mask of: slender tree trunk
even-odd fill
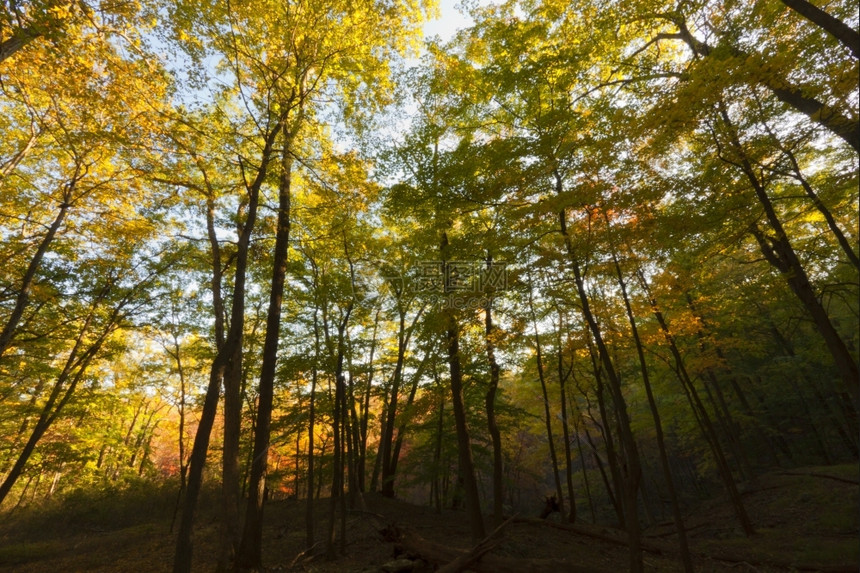
[[[440,475],[442,471],[442,448],[444,425],[444,415],[445,397],[444,390],[441,386],[441,383],[436,376],[436,381],[439,394],[439,410],[438,419],[436,427],[436,433],[433,462],[434,474],[433,482],[435,495],[434,498],[436,512],[441,514],[443,505]],[[434,377],[436,375],[434,367]]]
[[[620,527],[623,528],[624,524],[623,510],[614,492],[614,488],[609,476],[607,476],[603,462],[600,457],[598,449],[586,426],[583,429],[590,448],[592,452],[592,456],[598,469],[610,502],[619,520]]]
[[[282,116],[267,134],[261,157],[261,163],[255,178],[248,188],[247,216],[239,235],[235,259],[235,274],[229,334],[225,338],[225,342],[218,350],[210,371],[210,378],[189,462],[189,477],[187,494],[181,517],[173,569],[173,573],[190,573],[193,550],[191,536],[196,507],[202,484],[202,476],[218,402],[220,386],[226,379],[225,373],[230,362],[235,357],[237,348],[241,351],[244,325],[245,291],[248,250],[256,218],[260,189],[266,177],[274,143],[283,125],[286,116]],[[241,364],[232,364],[231,368],[241,368]]]
[[[598,409],[601,422],[597,424],[592,413],[590,401],[586,392],[580,388],[582,394],[586,401],[586,408],[589,416],[601,432],[607,454],[607,461],[610,470],[611,482],[607,479],[604,465],[599,455],[598,449],[584,424],[585,435],[594,454],[594,458],[606,487],[608,497],[615,511],[620,528],[625,528],[625,517],[621,499],[622,487],[618,461],[611,429],[611,424],[607,412],[604,396],[605,386],[600,367],[594,352],[593,344],[587,338],[587,345],[593,373],[596,384],[596,395],[598,403]]]
[[[350,508],[355,508],[356,496],[361,494],[358,481],[358,469],[360,450],[360,434],[358,414],[355,405],[355,393],[354,380],[351,368],[349,369],[347,377],[346,407],[348,416],[350,420],[348,438],[348,446],[349,472],[348,470]]]
[[[0,504],[4,500],[17,480],[23,472],[24,467],[44,434],[52,424],[74,392],[78,384],[83,377],[95,352],[91,352],[77,367],[77,371],[72,376],[72,371],[61,373],[48,400],[43,408],[42,413],[35,424],[29,437],[22,450],[0,486]],[[70,382],[68,386],[64,388],[66,382]]]
[[[571,369],[565,372],[563,354],[564,354],[561,333],[563,325],[561,313],[559,310],[559,324],[557,338],[558,338],[557,369],[559,381],[562,424],[566,470],[566,482],[570,507],[567,519],[569,523],[575,523],[577,515],[577,509],[573,483],[573,473],[571,449],[571,441],[568,421],[567,400],[565,384],[567,379],[572,371],[573,365],[571,363]]]
[[[223,429],[221,513],[219,555],[217,572],[224,573],[230,569],[238,548],[239,538],[240,471],[239,456],[241,425],[242,396],[241,391],[242,349],[240,344],[234,348],[234,352],[225,369],[223,380]]]
[[[591,310],[579,264],[574,254],[572,242],[567,230],[565,210],[559,212],[560,231],[564,239],[572,268],[583,315],[596,345],[599,358],[605,370],[618,419],[620,439],[623,455],[622,475],[623,479],[622,504],[624,508],[625,522],[630,542],[630,573],[641,573],[643,566],[641,550],[641,530],[638,518],[638,505],[637,501],[639,485],[641,480],[641,468],[638,450],[632,432],[626,404],[621,388],[620,380],[611,359],[600,328]],[[561,180],[556,172],[558,190],[561,191]]]
[[[377,309],[375,315],[373,332],[367,367],[367,376],[365,392],[362,401],[361,418],[359,424],[359,455],[357,468],[359,492],[366,492],[366,472],[367,450],[368,429],[370,402],[372,391],[372,386],[374,371],[374,358],[377,342],[377,334],[381,310]]]
[[[382,476],[382,494],[387,497],[395,497],[394,484],[399,447],[395,453],[394,433],[400,389],[403,382],[403,372],[405,357],[415,326],[423,313],[423,306],[416,314],[410,325],[406,327],[405,319],[407,308],[402,291],[398,296],[399,327],[398,332],[398,350],[397,359],[392,377],[392,386],[387,405],[386,423],[383,428],[380,447]],[[396,442],[402,444],[402,437],[398,434]],[[409,402],[414,398],[414,391]],[[403,428],[402,423],[397,432]],[[414,383],[418,383],[417,378]]]
[[[762,76],[760,83],[769,90],[778,99],[798,112],[807,116],[809,120],[820,125],[849,144],[856,152],[860,152],[860,122],[825,103],[816,99],[793,84],[786,76],[782,75],[777,67],[773,67],[770,73]],[[683,20],[673,21],[679,28],[679,35],[695,55],[707,59],[715,52],[715,48],[693,37]],[[734,46],[726,46],[730,54],[742,61],[755,61],[756,56],[745,52]]]
[[[643,383],[655,427],[655,432],[661,466],[664,476],[670,500],[673,518],[677,531],[682,564],[685,573],[693,573],[694,570],[685,527],[675,486],[668,459],[661,419],[650,381],[644,350],[627,291],[627,285],[622,273],[620,265],[613,251],[613,260],[620,288],[637,353]]]
[[[551,416],[547,385],[545,378],[542,350],[540,339],[537,327],[537,318],[534,306],[533,295],[531,284],[531,277],[529,277],[530,281],[529,292],[529,306],[533,324],[534,332],[534,340],[536,355],[536,365],[543,398],[544,412],[544,418],[551,461],[554,481],[556,489],[556,494],[559,504],[561,513],[564,514],[564,498],[559,474],[558,459],[551,422]]]
[[[334,539],[335,519],[336,508],[340,502],[342,519],[346,516],[342,504],[342,498],[344,494],[344,459],[342,426],[345,422],[343,418],[345,394],[344,370],[343,365],[346,350],[345,341],[345,335],[346,329],[352,309],[351,301],[338,325],[337,354],[335,360],[335,396],[333,412],[333,471],[327,540],[326,541],[326,554],[329,559],[334,559],[336,555]],[[341,534],[341,549],[345,548],[345,530],[342,520]]]
[[[96,334],[90,331],[90,327],[112,287],[108,286],[100,291],[95,300],[66,359],[63,369],[58,376],[26,443],[0,486],[0,505],[2,503],[21,474],[27,462],[44,434],[57,418],[74,393],[78,385],[85,375],[92,360],[99,352],[106,339],[114,332],[121,319],[122,308],[128,301],[128,296],[112,310],[102,326],[102,331]],[[88,336],[95,336],[89,347],[84,350]]]
[[[327,514],[328,518],[326,530],[326,557],[330,560],[334,560],[337,554],[335,543],[336,511],[342,488],[341,482],[342,478],[340,429],[339,386],[336,378],[335,383],[335,393],[332,419],[333,439],[332,482]]]
[[[591,493],[587,469],[586,460],[582,445],[577,421],[578,417],[574,417],[574,429],[581,468],[583,476],[583,480],[590,511],[592,523],[596,523],[596,519],[593,499]]]
[[[159,422],[157,421],[149,433],[144,447],[142,453],[140,463],[138,467],[138,477],[142,478],[145,470],[146,464],[149,460],[151,453],[151,445]]]
[[[173,350],[168,352],[176,362],[177,369],[180,379],[180,398],[178,408],[178,440],[180,475],[180,486],[176,498],[170,529],[172,535],[175,523],[180,507],[182,496],[185,491],[186,487],[187,468],[185,431],[186,419],[186,385],[185,370],[182,362],[178,338],[175,332],[173,334]]]
[[[807,375],[805,368],[801,368],[801,373],[805,381],[808,388],[810,388],[822,408],[827,414],[831,426],[836,430],[847,449],[855,460],[860,456],[860,450],[858,450],[857,438],[856,434],[860,432],[854,431],[857,426],[847,421],[846,428],[843,427],[843,423],[837,419],[837,414],[831,408],[831,406],[821,393],[816,383]],[[782,334],[776,326],[771,321],[770,329],[775,339],[787,356],[794,357],[796,356],[793,346]],[[849,419],[853,414],[853,419],[856,423],[856,413],[853,409],[851,404],[847,404]]]
[[[398,344],[397,359],[392,377],[390,393],[387,405],[386,423],[383,428],[380,445],[382,481],[382,494],[387,497],[394,497],[394,478],[392,464],[393,437],[395,425],[395,419],[398,403],[399,393],[407,342],[405,322],[406,309],[402,305],[402,301],[398,300],[399,327],[398,332]]]
[[[416,396],[420,380],[425,368],[431,357],[430,352],[428,350],[412,377],[412,381],[404,410],[406,412],[410,412]],[[395,475],[399,458],[407,428],[406,420],[404,418],[399,425],[392,453],[391,466],[392,475]]]
[[[374,460],[374,465],[372,470],[370,486],[370,491],[374,492],[378,491],[379,475],[380,477],[382,459],[383,457],[382,453],[383,443],[381,439],[377,446],[377,454]],[[388,407],[387,406],[388,394],[386,391],[383,395],[383,401],[382,408],[380,412],[380,436],[384,435],[386,431],[386,427],[388,423],[387,416]]]
[[[504,520],[503,499],[504,501],[503,480],[504,472],[501,436],[495,414],[495,404],[500,375],[500,368],[495,355],[495,328],[492,316],[492,308],[493,292],[485,293],[487,300],[485,307],[485,340],[487,357],[490,369],[490,379],[485,399],[485,404],[488,423],[488,429],[491,436],[493,451],[493,516],[494,526],[498,527]],[[492,258],[488,253],[487,260],[487,273],[491,272],[492,266]]]
[[[793,248],[763,184],[756,174],[740,142],[734,126],[729,117],[724,105],[721,101],[720,114],[726,127],[731,145],[739,159],[739,165],[749,181],[763,210],[773,234],[768,234],[761,230],[756,223],[751,223],[749,227],[750,232],[758,242],[764,256],[772,266],[778,270],[810,315],[832,356],[846,389],[852,396],[856,410],[860,410],[860,373],[856,362],[836,329],[833,325],[826,310],[816,294],[807,274]]]
[[[751,536],[754,531],[718,440],[714,429],[706,410],[699,397],[695,387],[686,370],[683,359],[675,343],[674,338],[642,272],[639,268],[637,274],[641,288],[645,292],[654,315],[668,344],[675,361],[675,371],[689,400],[693,411],[699,421],[705,438],[711,449],[724,485],[728,494],[737,518],[746,535]]]
[[[459,464],[459,473],[463,480],[465,504],[473,540],[477,541],[486,537],[472,455],[471,442],[467,421],[464,399],[459,344],[459,328],[452,304],[448,304],[443,311],[446,331],[446,342],[451,381],[452,403],[457,433]],[[451,283],[448,250],[449,246],[447,234],[442,234],[441,252],[443,263],[443,274],[446,294]]]
[[[74,187],[78,177],[77,172],[72,181],[67,184],[67,190],[64,195],[60,209],[34,254],[21,281],[12,311],[9,315],[0,335],[0,359],[10,346],[17,327],[29,301],[29,297],[33,282],[43,259],[63,222],[70,207],[71,191]]]
[[[341,371],[341,405],[340,403],[342,426],[341,451],[341,472],[340,485],[341,489],[339,497],[340,527],[339,550],[341,555],[346,555],[347,537],[347,514],[346,495],[344,491],[344,486],[346,485],[350,470],[349,417],[348,418],[346,403],[346,386],[345,377]]]
[[[280,336],[281,310],[286,274],[289,243],[291,208],[292,143],[295,133],[288,133],[282,154],[279,187],[279,197],[273,270],[260,377],[258,388],[259,397],[254,438],[253,459],[251,464],[248,501],[245,516],[245,525],[236,560],[238,568],[257,569],[262,568],[262,534],[268,454],[274,393],[274,386]]]
[[[860,258],[841,229],[830,211],[812,187],[804,175],[794,154],[789,148],[781,144],[776,134],[773,134],[768,127],[768,130],[776,144],[784,155],[789,160],[793,174],[793,178],[797,180],[814,206],[824,218],[827,223],[828,227],[845,254],[847,259],[856,268],[860,271]]]
[[[318,308],[314,308],[314,359],[311,380],[311,388],[309,400],[308,443],[308,458],[307,495],[305,512],[306,532],[306,545],[307,549],[313,548],[315,535],[314,513],[314,482],[315,462],[314,458],[315,426],[315,398],[318,379],[318,368],[320,349],[318,314]]]

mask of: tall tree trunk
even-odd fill
[[[188,466],[186,451],[185,427],[186,425],[186,380],[185,369],[182,361],[178,337],[175,332],[172,335],[173,348],[167,351],[175,361],[180,380],[180,398],[178,408],[178,441],[180,472],[180,486],[176,498],[170,529],[172,535],[176,519],[180,508],[182,496],[186,488],[186,481]]]
[[[387,406],[386,423],[383,428],[383,432],[380,439],[381,471],[382,486],[381,491],[385,497],[394,497],[394,478],[392,464],[393,437],[395,425],[395,419],[398,403],[400,387],[407,343],[405,320],[406,309],[401,299],[398,299],[398,346],[396,364],[392,375],[391,384]]]
[[[328,517],[329,517],[326,544],[326,554],[329,559],[334,559],[336,556],[334,531],[336,522],[336,509],[341,503],[341,518],[345,518],[345,509],[342,505],[344,492],[344,450],[342,426],[345,422],[343,418],[345,393],[344,369],[343,365],[346,351],[345,338],[346,329],[352,310],[352,303],[351,301],[337,326],[338,333],[335,362],[335,392],[333,412],[333,470],[331,494]],[[345,530],[342,520],[341,535],[341,549],[345,548]]]
[[[763,76],[759,83],[771,91],[775,97],[799,113],[806,115],[811,121],[820,125],[849,144],[856,152],[860,152],[860,122],[825,103],[814,98],[792,83],[789,78],[780,74],[778,67],[772,67],[771,73]],[[696,56],[708,59],[716,48],[693,37],[683,19],[669,17],[679,28],[677,36],[685,42]],[[733,46],[728,46],[728,52],[741,61],[755,62],[757,54],[749,54]]]
[[[361,408],[361,417],[359,423],[359,451],[357,468],[358,478],[358,487],[360,492],[366,492],[366,472],[367,450],[368,428],[370,403],[372,392],[372,386],[374,371],[374,358],[377,342],[377,334],[381,309],[377,309],[374,320],[374,325],[371,345],[368,360],[366,386]]]
[[[377,446],[377,453],[374,460],[374,464],[371,475],[370,491],[375,492],[378,490],[378,483],[381,470],[382,452],[383,444],[381,438]],[[380,421],[380,437],[386,432],[386,426],[388,422],[387,417],[388,406],[387,408],[388,392],[383,392],[383,402],[379,417]]]
[[[459,465],[459,473],[463,481],[466,511],[468,516],[472,538],[476,541],[485,538],[485,531],[472,455],[471,442],[467,421],[464,399],[459,344],[459,327],[452,304],[447,304],[443,311],[446,332],[445,336],[451,380],[452,403],[457,433]],[[447,234],[443,232],[441,247],[445,292],[449,295],[448,288],[451,282],[448,250],[449,246]]]
[[[92,359],[98,351],[103,341],[103,339],[79,357],[71,357],[66,366],[59,376],[49,397],[42,409],[42,413],[34,425],[29,437],[22,450],[0,486],[0,503],[2,503],[21,474],[26,464],[42,437],[55,420],[73,394],[77,386],[85,374]]]
[[[626,404],[622,391],[619,377],[610,356],[599,326],[591,310],[583,278],[567,228],[565,211],[561,210],[559,214],[560,231],[564,241],[574,275],[575,282],[581,305],[581,310],[596,345],[599,358],[605,370],[618,419],[619,436],[623,454],[622,474],[623,478],[622,504],[624,508],[625,524],[630,539],[630,569],[632,573],[641,573],[643,566],[641,550],[641,530],[638,518],[638,505],[637,501],[639,485],[641,480],[641,468],[637,446],[633,436]],[[561,192],[562,185],[560,177],[556,171],[557,192]]]
[[[791,168],[791,176],[800,184],[807,196],[815,207],[824,218],[831,232],[845,254],[848,261],[860,271],[860,258],[839,226],[830,210],[818,195],[804,175],[794,153],[786,146],[781,143],[778,136],[765,124],[766,128],[777,146],[789,161]]]
[[[494,526],[498,527],[504,520],[503,499],[504,501],[503,480],[504,472],[501,436],[495,414],[495,404],[500,375],[500,368],[495,355],[495,328],[492,316],[493,293],[485,293],[487,300],[485,307],[485,340],[487,357],[490,369],[490,379],[485,399],[488,429],[491,436],[493,451],[493,516]],[[492,269],[492,257],[488,254],[486,263],[488,274]]]
[[[816,294],[807,274],[793,248],[763,184],[756,174],[740,142],[735,128],[728,115],[725,105],[720,102],[720,114],[726,127],[731,145],[738,158],[739,166],[748,179],[763,210],[773,234],[764,233],[755,222],[750,224],[749,230],[758,243],[764,256],[772,266],[778,270],[810,315],[832,356],[846,389],[852,396],[856,410],[860,411],[860,372],[857,364],[829,317],[826,310]]]
[[[308,415],[308,460],[307,495],[305,512],[306,532],[306,548],[311,549],[314,544],[315,531],[314,516],[314,477],[315,467],[314,460],[315,422],[315,398],[318,379],[318,368],[320,349],[318,314],[318,308],[314,307],[314,359],[312,371]]]
[[[249,492],[243,533],[236,559],[238,568],[257,569],[262,568],[262,534],[268,454],[274,393],[274,385],[280,336],[281,310],[286,274],[291,223],[291,204],[292,142],[296,134],[288,132],[282,153],[279,186],[279,200],[271,287],[258,391],[259,397],[254,437],[253,458],[250,471]]]
[[[430,360],[432,353],[428,350],[412,377],[409,392],[404,410],[406,412],[410,412],[416,396],[420,380],[426,366]],[[399,458],[407,428],[407,419],[402,419],[399,425],[392,453],[391,465],[392,475],[395,475]]]
[[[424,306],[420,309],[408,327],[405,322],[406,313],[408,309],[408,302],[403,299],[403,293],[401,292],[397,294],[398,300],[398,312],[399,318],[397,359],[392,377],[392,383],[387,405],[386,423],[383,427],[380,445],[382,480],[382,494],[387,497],[395,497],[394,485],[397,461],[399,450],[396,443],[402,443],[402,438],[399,434],[402,424],[398,428],[398,435],[395,442],[394,434],[399,398],[399,393],[403,380],[403,372],[406,353],[417,322],[423,314]],[[410,405],[414,395],[414,391],[409,400]],[[418,383],[417,378],[413,383]]]
[[[627,291],[627,285],[622,273],[616,254],[613,251],[612,256],[620,288],[637,353],[643,383],[655,427],[655,432],[661,466],[669,495],[673,518],[677,531],[682,564],[685,573],[693,573],[694,569],[680,506],[668,458],[661,419],[650,381],[644,350]]]
[[[255,225],[260,190],[267,174],[275,140],[283,127],[286,115],[282,115],[266,135],[260,166],[254,179],[248,188],[247,216],[240,232],[235,254],[235,273],[230,328],[223,345],[219,348],[211,367],[209,381],[189,463],[189,474],[187,494],[181,517],[173,568],[173,573],[190,573],[193,553],[191,536],[196,507],[202,484],[202,478],[211,432],[216,414],[220,390],[228,365],[235,355],[237,348],[241,350],[243,338],[245,302],[245,290],[248,250],[252,233]],[[241,368],[241,364],[231,366]]]
[[[640,286],[646,295],[652,310],[675,361],[675,371],[689,400],[694,414],[699,422],[704,436],[714,456],[716,464],[738,520],[746,535],[751,536],[754,531],[739,492],[732,476],[709,416],[687,371],[682,357],[666,321],[640,268],[636,270]]]
[[[774,451],[779,445],[780,437],[773,439],[761,421],[760,416],[755,415],[745,395],[733,374],[719,344],[713,344],[715,353],[720,361],[720,369],[729,372],[729,382],[740,403],[745,415],[758,426],[758,433],[763,439],[767,440],[766,449],[773,454],[773,460],[778,464]],[[689,309],[702,326],[696,332],[701,352],[706,353],[706,333],[704,329],[708,329],[708,322],[698,310],[689,291],[685,291],[684,296]],[[743,450],[743,442],[740,438],[739,430],[735,429],[735,450],[740,450],[739,467],[742,474],[751,475],[751,468]],[[707,367],[705,372],[712,386],[717,393],[724,411],[728,413],[728,409],[713,368]],[[729,424],[736,427],[733,418],[729,413],[727,419]]]
[[[45,432],[55,421],[73,395],[79,383],[83,379],[92,360],[97,356],[106,340],[116,329],[123,319],[122,312],[124,307],[129,301],[133,291],[129,292],[109,313],[101,327],[101,332],[91,332],[91,326],[97,315],[103,311],[103,303],[114,285],[107,285],[98,292],[95,299],[60,372],[25,445],[0,486],[0,505],[24,470],[26,464]]]
[[[581,441],[580,433],[577,420],[580,418],[575,416],[574,421],[574,429],[581,468],[583,476],[583,480],[586,492],[586,496],[588,501],[591,518],[592,523],[596,523],[594,504],[591,492],[587,469],[586,460]]]
[[[557,361],[557,372],[559,380],[561,413],[565,460],[566,466],[566,482],[570,507],[568,515],[568,522],[573,524],[576,520],[577,512],[575,495],[573,484],[573,473],[571,449],[571,441],[568,421],[567,400],[565,384],[567,379],[572,371],[573,363],[566,373],[564,366],[562,337],[561,333],[563,326],[561,311],[559,309],[559,323],[557,335],[558,344]]]
[[[444,425],[444,416],[445,394],[434,367],[434,377],[436,381],[437,390],[439,394],[439,409],[436,427],[436,431],[433,462],[434,474],[433,472],[434,498],[435,507],[437,513],[441,514],[443,505],[440,475],[442,472],[442,448]]]
[[[802,366],[801,374],[808,388],[810,388],[819,403],[828,416],[830,425],[835,429],[846,447],[854,459],[860,458],[860,449],[858,449],[857,436],[858,432],[856,422],[856,412],[850,403],[846,405],[844,401],[840,400],[842,404],[847,406],[848,419],[844,425],[841,420],[837,419],[838,413],[834,411],[819,389],[815,381],[810,378]],[[787,356],[794,357],[796,356],[793,346],[790,342],[779,330],[774,323],[770,321],[770,330],[775,339]]]
[[[595,461],[605,485],[608,497],[618,519],[619,527],[625,528],[625,518],[623,504],[621,500],[622,488],[618,459],[616,452],[610,424],[605,403],[604,392],[605,387],[600,367],[595,355],[593,345],[588,338],[589,355],[596,384],[596,393],[600,418],[601,422],[597,424],[591,411],[591,405],[587,393],[581,389],[579,389],[586,401],[586,408],[589,416],[600,429],[607,453],[607,461],[610,469],[611,481],[607,478],[604,465],[599,455],[598,448],[592,439],[587,427],[584,425],[585,435],[594,456]]]
[[[360,452],[360,433],[358,412],[356,410],[355,390],[354,379],[351,366],[346,377],[347,381],[346,404],[345,404],[350,422],[349,427],[348,442],[349,446],[348,450],[349,468],[348,472],[349,482],[348,489],[350,498],[350,507],[355,509],[355,503],[357,496],[361,494],[359,487],[358,474],[358,468]]]
[[[540,342],[540,338],[537,326],[537,318],[534,303],[531,276],[529,276],[529,307],[532,319],[534,331],[534,340],[536,355],[536,366],[542,393],[544,409],[544,419],[552,467],[553,477],[556,489],[556,494],[560,508],[560,512],[564,514],[564,494],[563,496],[559,472],[558,461],[551,421],[552,419],[550,409],[547,385],[545,377],[545,371],[543,361],[542,347]]]

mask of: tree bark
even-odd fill
[[[281,310],[286,274],[291,223],[291,206],[292,142],[296,134],[288,132],[282,153],[279,186],[279,198],[273,268],[260,377],[258,387],[259,397],[254,438],[253,457],[248,488],[249,493],[243,533],[236,559],[237,567],[257,570],[262,567],[262,530],[268,454],[274,393],[274,385],[280,337]]]
[[[315,417],[315,398],[318,379],[318,367],[320,346],[318,316],[318,309],[314,307],[314,360],[312,369],[311,388],[309,400],[308,443],[308,461],[307,494],[305,513],[306,531],[306,549],[310,550],[314,545],[315,530],[314,519],[314,475],[315,469],[314,465]]]
[[[685,573],[693,573],[694,569],[676,489],[668,459],[661,419],[650,381],[644,350],[627,291],[627,285],[625,281],[615,251],[612,256],[620,288],[637,353],[643,383],[655,427],[655,432],[661,466],[665,479],[674,521],[676,526],[682,563]]]
[[[845,23],[806,0],[781,0],[781,2],[832,36],[849,49],[855,58],[860,59],[860,34]]]
[[[690,402],[691,408],[699,423],[705,438],[714,456],[716,464],[738,520],[746,535],[751,536],[754,530],[721,448],[709,416],[687,371],[684,362],[668,324],[653,295],[641,269],[637,269],[637,276],[641,287],[648,299],[653,313],[668,344],[675,362],[675,371]]]
[[[443,311],[445,323],[445,335],[451,381],[452,403],[457,432],[459,464],[459,473],[463,480],[466,511],[469,519],[472,538],[477,541],[485,536],[485,531],[473,461],[470,436],[466,417],[459,347],[459,328],[454,310],[449,303]],[[447,234],[443,233],[441,247],[445,291],[447,295],[450,282],[450,274]]]
[[[779,141],[778,137],[770,128],[766,126],[774,142],[789,161],[791,166],[792,177],[799,183],[814,206],[824,218],[835,239],[842,249],[851,264],[860,272],[860,259],[836,221],[833,215],[812,187],[802,171],[794,153]]]
[[[559,310],[559,325],[557,334],[558,340],[557,365],[557,372],[559,380],[561,414],[566,470],[566,482],[570,506],[567,521],[573,524],[576,520],[577,514],[577,507],[573,484],[573,473],[571,449],[571,441],[568,421],[567,400],[565,384],[567,379],[572,371],[573,363],[566,373],[564,367],[562,337],[561,333],[563,325],[561,313]]]
[[[542,393],[544,410],[544,418],[555,486],[561,513],[564,514],[564,498],[559,474],[558,459],[552,428],[548,392],[544,369],[542,350],[539,334],[537,327],[537,319],[534,304],[531,280],[531,276],[529,276],[529,306],[534,329],[534,340],[536,355],[536,366]]]
[[[773,93],[775,97],[796,111],[807,116],[811,121],[820,125],[841,138],[853,148],[856,152],[860,152],[860,121],[851,118],[825,103],[805,94],[801,89],[795,86],[787,78],[776,74],[762,78],[760,83]],[[679,18],[673,18],[673,23],[678,26],[679,32],[671,37],[684,41],[695,55],[706,59],[715,51],[714,47],[693,37],[683,20]],[[748,54],[734,47],[729,47],[730,53],[741,61],[754,60],[753,54]]]
[[[641,550],[641,528],[638,518],[638,492],[642,474],[638,450],[632,431],[626,403],[621,387],[621,382],[603,338],[601,330],[591,309],[582,274],[567,227],[566,213],[563,208],[559,213],[559,231],[563,238],[573,273],[582,313],[598,351],[598,357],[604,368],[607,376],[619,427],[619,437],[623,455],[621,470],[623,489],[619,492],[624,510],[625,525],[630,537],[630,572],[641,573],[643,569]],[[563,188],[560,173],[555,170],[556,192],[561,195]]]
[[[377,334],[381,309],[376,309],[372,339],[368,360],[366,386],[364,395],[362,400],[361,415],[359,423],[359,451],[357,468],[358,476],[358,485],[359,491],[366,492],[366,472],[367,450],[369,411],[373,385],[372,385],[374,374],[374,359],[377,343]]]
[[[405,320],[406,309],[402,306],[403,300],[398,297],[398,312],[399,318],[397,358],[391,381],[391,386],[387,403],[386,423],[383,428],[380,445],[381,464],[382,494],[387,497],[394,498],[394,478],[392,464],[393,437],[395,425],[395,419],[398,403],[402,372],[407,343]]]
[[[353,308],[352,300],[342,316],[337,326],[337,341],[335,363],[335,392],[333,412],[333,471],[331,493],[329,509],[329,518],[326,543],[326,554],[329,559],[334,559],[336,555],[334,530],[335,526],[336,509],[339,503],[342,504],[344,492],[344,455],[342,425],[346,422],[343,418],[345,395],[345,385],[343,364],[346,350],[345,339],[346,328]],[[341,548],[345,547],[345,531],[344,524],[342,520],[341,543]],[[341,517],[345,520],[345,513],[342,506]]]
[[[21,285],[15,300],[15,304],[0,335],[0,360],[9,347],[15,334],[16,329],[29,301],[29,297],[33,282],[43,259],[65,218],[70,207],[71,191],[74,187],[78,177],[76,173],[75,178],[67,184],[67,188],[60,209],[31,259],[27,269],[21,281]]]
[[[503,513],[503,502],[504,498],[503,483],[503,461],[501,436],[495,414],[495,405],[500,375],[500,368],[495,355],[495,327],[492,316],[492,307],[493,293],[488,291],[485,295],[487,299],[485,306],[485,340],[487,357],[490,369],[490,379],[485,399],[485,405],[487,416],[488,429],[491,436],[493,452],[493,520],[495,525],[500,526],[504,520]],[[488,273],[492,266],[492,257],[488,254],[487,259]]]
[[[431,358],[430,350],[428,350],[412,377],[412,380],[404,411],[409,412],[414,402],[417,392],[420,380],[426,366]],[[399,424],[392,452],[391,465],[392,476],[396,475],[396,471],[399,458],[407,428],[407,420],[403,419]]]
[[[32,41],[44,35],[33,26],[23,28],[19,28],[13,31],[11,35],[0,43],[0,63],[1,63],[12,56]]]
[[[741,144],[734,126],[729,117],[724,104],[721,101],[720,114],[727,129],[729,140],[734,152],[738,155],[739,166],[749,181],[764,212],[773,234],[768,234],[761,230],[755,222],[750,224],[749,230],[758,243],[764,256],[772,266],[778,270],[810,315],[833,358],[846,390],[851,394],[856,408],[860,412],[860,372],[858,366],[837,330],[833,325],[826,310],[816,294],[807,274],[800,261],[778,216],[763,184],[756,174]]]
[[[221,386],[228,364],[242,344],[244,324],[245,290],[248,250],[252,233],[255,225],[260,190],[267,174],[274,143],[284,124],[285,115],[282,115],[266,135],[259,168],[254,179],[248,188],[248,199],[247,216],[239,236],[235,261],[235,274],[230,329],[211,366],[209,382],[189,462],[189,475],[186,499],[181,516],[173,568],[173,573],[190,573],[193,553],[191,535],[197,503],[202,484],[202,476],[212,428],[214,423]]]

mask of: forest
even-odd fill
[[[39,555],[76,553],[47,540],[54,529],[81,535],[110,561],[143,539],[142,528],[110,547],[106,535],[152,513],[160,542],[157,560],[130,565],[55,564],[44,570],[115,571],[592,571],[856,571],[859,557],[857,508],[860,431],[860,190],[860,13],[852,0],[540,0],[462,1],[472,23],[449,38],[424,37],[423,24],[440,13],[434,0],[2,0],[0,28],[0,523],[0,570],[37,571]],[[415,559],[401,568],[363,569],[351,562],[364,535],[393,537]],[[743,548],[761,549],[780,533],[784,544],[755,560]],[[431,540],[440,523],[458,524],[450,540]],[[542,554],[514,554],[528,534]],[[603,562],[589,559],[590,544],[608,543]],[[420,532],[417,520],[440,519]]]

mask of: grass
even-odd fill
[[[50,541],[33,542],[6,544],[0,547],[0,566],[9,565],[13,565],[30,562],[52,556],[61,554],[68,549],[63,541],[54,539]]]

